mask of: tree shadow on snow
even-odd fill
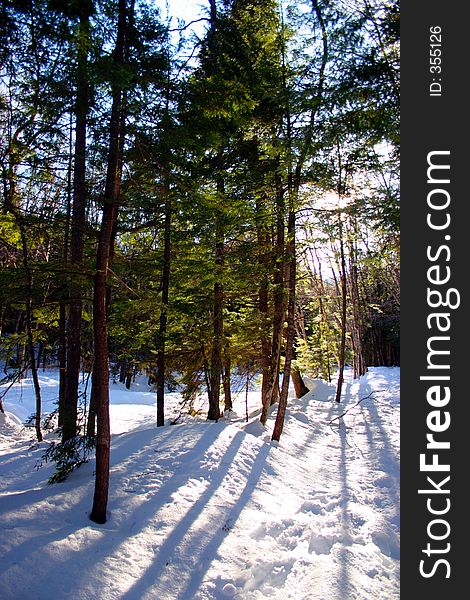
[[[199,427],[182,427],[179,436],[175,436],[175,428],[141,430],[127,435],[113,437],[109,508],[112,516],[105,525],[98,526],[88,521],[88,512],[91,507],[93,479],[91,475],[94,461],[83,466],[64,483],[23,492],[19,514],[18,493],[10,496],[11,509],[16,513],[11,532],[19,528],[29,529],[34,522],[34,529],[21,543],[14,545],[0,563],[3,573],[13,566],[10,578],[15,577],[14,572],[20,574],[15,585],[15,598],[23,597],[22,592],[30,589],[39,590],[38,598],[49,598],[48,583],[52,578],[61,589],[63,597],[73,597],[77,589],[97,590],[104,576],[109,581],[109,559],[119,559],[120,547],[154,523],[157,528],[159,512],[164,504],[172,501],[171,496],[193,476],[192,468],[183,473],[174,459],[175,450],[172,444],[176,443],[176,452],[184,442],[183,454],[191,454],[191,463],[203,458],[221,432],[221,426],[205,424]],[[132,463],[132,473],[145,483],[153,477],[152,487],[136,493],[127,493],[130,472],[122,462]],[[46,510],[52,510],[51,519],[43,522],[32,515],[30,507],[37,507],[39,517],[42,502],[47,502]],[[41,559],[41,570],[34,572],[26,566],[40,554],[48,556],[47,560]],[[220,477],[212,481],[204,497],[206,502],[217,487]],[[242,442],[236,436],[232,441],[233,451],[224,459],[229,461]],[[85,536],[79,545],[67,542],[70,535],[73,539],[75,533]],[[163,461],[167,468],[159,470],[160,452],[167,445]],[[116,593],[120,586],[114,586],[113,581],[119,582],[119,571],[110,584]],[[2,509],[5,509],[9,496],[4,496]],[[191,509],[189,518],[197,516],[196,511]],[[202,510],[202,501],[198,501],[198,511]],[[113,514],[114,507],[120,508]],[[177,526],[176,531],[184,531]],[[20,510],[24,507],[24,516]]]
[[[339,469],[341,489],[341,497],[340,501],[341,509],[341,524],[343,532],[343,540],[348,541],[351,535],[351,524],[349,510],[350,491],[348,482],[347,461],[347,451],[348,445],[346,429],[344,423],[339,422],[340,449],[340,454]],[[340,559],[340,566],[336,584],[338,588],[338,598],[348,598],[352,597],[350,586],[351,584],[348,558],[349,552],[344,543],[339,551]]]
[[[154,598],[164,598],[170,589],[179,588],[177,599],[181,600],[193,598],[217,554],[218,549],[235,524],[240,514],[247,503],[263,471],[270,446],[262,445],[257,455],[253,458],[244,486],[240,493],[236,492],[230,502],[211,502],[229,471],[244,439],[244,433],[237,432],[215,470],[210,471],[210,481],[207,488],[181,519],[158,549],[154,561],[128,591],[122,596],[123,600],[134,600],[142,598],[149,591]],[[197,520],[201,520],[201,526],[197,525]]]
[[[386,489],[386,494],[392,502],[395,513],[392,518],[398,526],[399,524],[399,508],[400,500],[397,493],[399,486],[399,466],[398,451],[393,446],[386,430],[383,425],[382,418],[378,411],[373,399],[372,398],[366,402],[361,404],[361,409],[364,419],[364,424],[371,456],[375,457],[378,468],[386,473],[386,475],[391,481],[390,485],[384,480],[382,487]],[[364,397],[374,393],[374,391],[367,382],[361,382],[360,395]],[[390,404],[390,410],[397,410],[397,408]]]
[[[359,407],[364,419],[364,426],[369,447],[369,457],[374,460],[373,469],[382,470],[394,481],[391,485],[386,484],[384,494],[392,504],[392,519],[398,523],[398,515],[399,499],[396,493],[398,485],[395,475],[398,471],[398,462],[395,451],[389,438],[376,405],[372,397],[360,403]],[[347,540],[352,537],[352,530],[353,524],[350,517],[349,505],[351,497],[348,481],[348,451],[351,447],[347,439],[348,435],[344,421],[339,423],[340,449],[341,505],[341,517],[346,544],[342,547],[339,554],[341,561],[340,569],[338,575],[338,598],[345,598],[354,597],[354,591],[351,587],[351,553],[347,546]],[[351,385],[347,386],[345,396],[345,403],[346,407],[374,393],[374,391],[365,379],[361,378],[357,397],[351,397]]]

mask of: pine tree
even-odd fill
[[[92,384],[96,400],[97,424],[96,457],[96,474],[94,498],[90,519],[98,523],[106,522],[109,482],[110,436],[109,407],[109,367],[107,321],[107,282],[109,262],[112,251],[113,235],[119,207],[126,114],[126,91],[120,77],[111,82],[112,103],[110,120],[108,160],[102,219],[97,250],[93,302],[94,359]],[[129,36],[134,7],[133,0],[128,5],[127,0],[118,0],[118,18],[116,43],[113,54],[113,59],[117,67],[124,68],[127,62],[130,41]]]
[[[71,219],[70,252],[71,268],[79,270],[83,259],[87,192],[86,187],[86,151],[87,121],[89,109],[89,78],[87,70],[89,39],[90,17],[93,11],[92,2],[81,2],[78,8],[78,32],[76,37],[77,57],[75,113],[75,136],[74,159],[73,188],[73,201]],[[64,402],[60,416],[62,427],[62,443],[76,436],[77,432],[77,413],[81,347],[82,303],[80,286],[75,284],[72,278],[70,290],[69,306],[66,333],[66,375],[64,389]]]

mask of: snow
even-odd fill
[[[303,399],[290,399],[284,431],[279,444],[269,442],[276,411],[271,410],[266,429],[257,420],[259,393],[252,391],[248,394],[250,420],[246,423],[244,391],[235,399],[234,412],[214,424],[199,418],[184,417],[176,424],[156,429],[156,397],[142,381],[132,385],[130,390],[111,382],[112,449],[109,518],[105,525],[96,525],[88,519],[93,493],[93,460],[79,468],[63,484],[46,485],[54,466],[48,463],[37,469],[51,433],[42,444],[33,443],[31,430],[25,430],[19,423],[33,411],[34,399],[30,380],[13,386],[4,399],[5,416],[0,414],[0,575],[2,599],[113,600],[206,600],[232,598],[237,600],[280,599],[310,600],[399,599],[399,368],[374,368],[358,381],[346,373],[344,402],[334,403],[334,385],[319,381],[309,381],[311,390]],[[47,372],[40,377],[48,411],[57,395],[57,373]],[[168,394],[169,414],[178,414],[178,392]]]

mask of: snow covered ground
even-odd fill
[[[344,403],[334,403],[334,386],[318,380],[305,398],[290,400],[284,432],[279,445],[270,443],[275,411],[264,429],[257,420],[259,393],[249,393],[249,422],[236,415],[217,424],[187,417],[175,425],[156,429],[155,395],[143,384],[134,384],[129,391],[119,384],[111,384],[112,445],[109,520],[101,527],[88,519],[93,493],[93,460],[79,468],[66,482],[49,486],[46,482],[53,472],[53,464],[36,468],[48,443],[32,444],[32,430],[25,431],[19,423],[34,410],[30,381],[12,387],[4,400],[5,416],[0,414],[0,597],[4,600],[208,600],[230,598],[241,600],[275,599],[316,600],[393,600],[399,597],[399,369],[375,368],[359,381],[346,380]],[[50,410],[57,395],[57,375],[48,371],[40,376],[46,410]],[[245,415],[245,394],[241,393],[234,406],[236,414]],[[174,392],[167,400],[175,412],[178,395]]]

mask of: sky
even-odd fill
[[[154,0],[156,6],[160,7],[162,16],[165,18],[169,11],[173,17],[183,19],[186,23],[201,18],[204,14],[205,9],[208,9],[209,4],[208,0]]]

